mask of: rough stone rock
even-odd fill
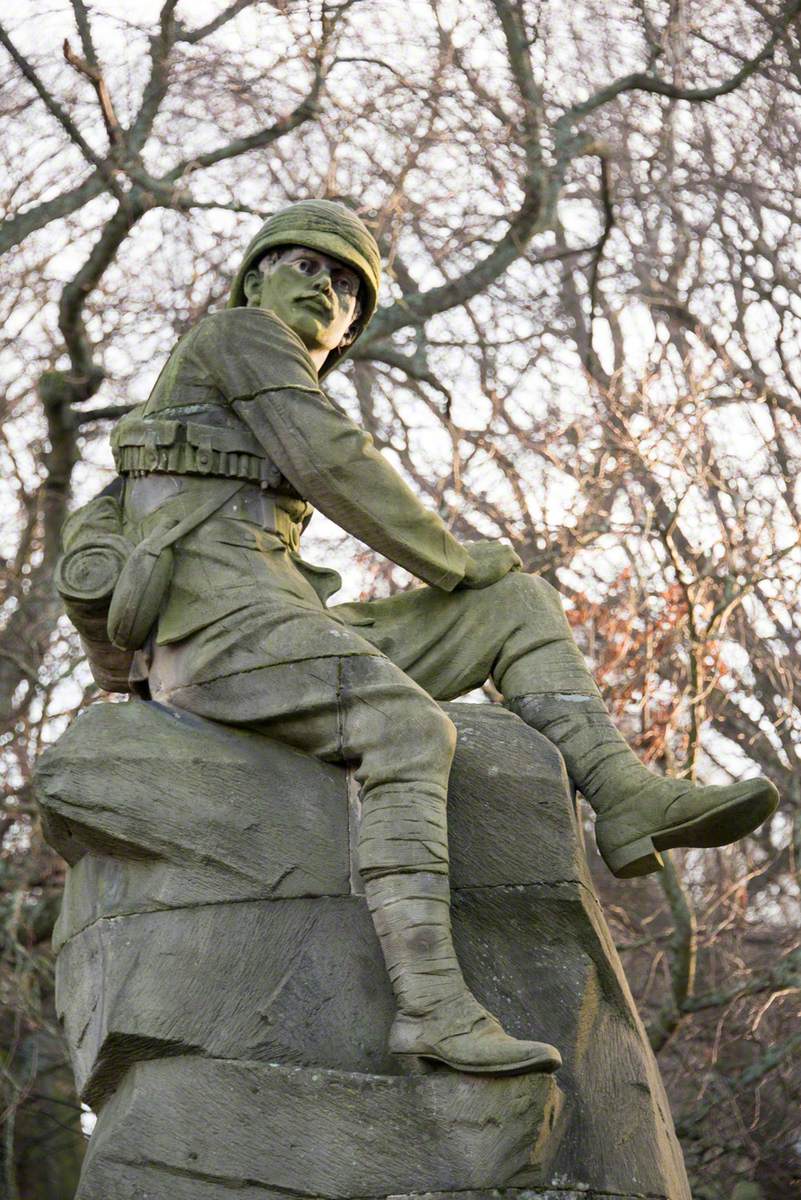
[[[358,806],[342,769],[321,763],[279,743],[155,704],[134,701],[121,704],[97,704],[82,713],[37,765],[37,788],[48,841],[73,867],[56,933],[57,946],[100,917],[243,899],[360,894],[354,846]],[[502,708],[446,705],[459,724],[460,739],[449,790],[451,875],[454,887],[580,881],[590,886],[578,837],[565,838],[565,778],[560,756],[548,742]],[[521,729],[524,737],[537,753],[520,753]],[[109,778],[110,755],[113,759],[113,787]]]
[[[520,1125],[514,1115],[522,1086],[545,1086],[536,1076],[478,1081],[446,1071],[410,1081],[385,1049],[393,999],[361,891],[354,849],[360,806],[344,770],[319,763],[267,739],[136,701],[90,708],[45,757],[39,771],[38,792],[50,838],[72,864],[58,928],[57,1000],[83,1096],[101,1112],[77,1199],[224,1200],[235,1179],[243,1197],[416,1197],[482,1188],[475,1197],[591,1194],[688,1200],[689,1192],[661,1081],[588,877],[580,832],[561,760],[551,744],[502,709],[468,705],[446,706],[460,733],[449,796],[455,943],[469,984],[511,1033],[554,1042],[565,1058],[557,1080],[565,1101],[551,1128],[542,1113],[557,1113],[552,1099]],[[485,1126],[490,1142],[506,1148],[478,1184],[451,1155],[407,1182],[374,1174],[374,1144],[404,1163],[429,1142],[430,1106],[405,1103],[421,1086],[440,1098],[442,1139],[466,1095],[491,1082],[505,1099]],[[222,1167],[209,1110],[214,1078],[237,1112],[245,1067],[272,1100],[270,1129],[286,1130],[289,1143],[261,1133],[226,1138],[241,1157]],[[345,1175],[317,1114],[352,1092],[361,1098],[334,1133],[357,1148],[355,1174]],[[324,1187],[303,1175],[281,1175],[286,1158],[302,1163],[306,1136]],[[154,1120],[163,1132],[156,1157],[139,1151]],[[203,1147],[205,1167],[180,1158]],[[250,1165],[264,1153],[271,1165],[255,1175]],[[516,1128],[523,1159],[505,1140]],[[185,1087],[180,1104],[163,1100]]]
[[[114,1089],[127,1063],[140,1057],[185,1052],[194,1046],[215,1057],[311,1064],[354,1071],[398,1071],[384,1048],[394,1009],[391,993],[376,947],[371,921],[361,896],[215,904],[174,910],[166,921],[164,913],[146,913],[96,922],[65,944],[58,961],[58,1005],[72,1050],[76,1080],[85,1100],[95,1107]]]
[[[90,1149],[79,1194],[81,1200],[106,1200],[107,1193],[93,1179],[110,1180],[109,1166],[150,1166],[236,1185],[247,1163],[247,1182],[295,1196],[345,1198],[439,1189],[491,1188],[531,1164],[539,1149],[531,1134],[551,1129],[559,1103],[559,1091],[551,1077],[527,1074],[507,1079],[459,1075],[443,1070],[425,1077],[405,1078],[185,1057],[135,1065],[108,1106],[102,1130]],[[199,1123],[195,1097],[204,1096],[203,1120]]]
[[[228,898],[345,894],[349,891],[348,828],[342,817],[343,772],[282,746],[265,756],[265,739],[154,704],[135,701],[119,704],[97,704],[80,714],[57,743],[37,764],[37,786],[48,841],[73,866],[89,853],[113,860],[126,871],[111,871],[100,893],[109,899],[108,914],[140,910],[139,905],[162,908]]]

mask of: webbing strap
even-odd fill
[[[151,536],[147,539],[148,547],[153,553],[158,554],[164,549],[195,529],[232,499],[235,494],[243,489],[244,484],[238,481],[200,507],[168,530]]]

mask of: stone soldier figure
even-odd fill
[[[615,730],[574,640],[557,592],[541,578],[524,573],[512,549],[496,541],[460,545],[437,515],[425,508],[359,427],[328,400],[319,383],[365,328],[376,308],[380,269],[379,249],[365,225],[341,204],[308,200],[272,215],[251,243],[235,279],[228,309],[203,318],[175,347],[147,402],[119,421],[111,442],[124,485],[125,534],[135,542],[215,501],[221,506],[175,546],[172,583],[147,648],[137,655],[137,670],[154,698],[207,718],[254,729],[327,761],[352,762],[362,791],[362,815],[358,850],[367,899],[398,1004],[389,1047],[402,1056],[430,1058],[467,1072],[553,1071],[561,1060],[552,1046],[511,1038],[469,992],[454,953],[450,924],[446,798],[456,731],[436,702],[452,699],[492,679],[510,709],[558,746],[573,780],[597,813],[596,839],[607,866],[622,877],[658,870],[660,848],[726,844],[752,830],[774,810],[777,793],[764,779],[711,788],[656,776],[644,767]],[[313,505],[354,536],[414,574],[425,586],[384,599],[327,607],[341,581],[335,572],[304,562],[298,548]]]

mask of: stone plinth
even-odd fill
[[[244,1200],[392,1200],[593,1195],[689,1200],[689,1192],[661,1081],[592,888],[561,758],[547,741],[500,708],[446,705],[460,732],[449,801],[455,941],[468,983],[511,1033],[555,1043],[565,1062],[557,1077],[472,1078],[442,1069],[406,1077],[385,1048],[394,1003],[360,887],[354,848],[360,805],[346,773],[263,738],[138,701],[90,707],[39,763],[37,785],[47,836],[71,866],[58,928],[57,1001],[81,1094],[99,1113],[76,1200],[223,1200],[233,1191]]]

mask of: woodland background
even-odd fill
[[[799,923],[801,666],[801,366],[797,360],[801,319],[801,3],[775,0],[365,0],[170,0],[129,5],[108,0],[23,0],[0,24],[0,312],[0,408],[0,752],[4,761],[0,818],[0,1104],[4,1113],[0,1173],[7,1200],[70,1200],[85,1139],[53,1008],[49,938],[65,867],[42,843],[30,783],[33,761],[83,704],[99,699],[51,586],[64,515],[111,478],[107,439],[112,416],[145,396],[175,339],[223,299],[240,252],[262,217],[287,200],[320,196],[346,199],[376,230],[388,265],[381,313],[329,387],[460,538],[502,536],[565,593],[577,634],[630,741],[655,767],[713,782],[764,771],[780,788],[784,804],[770,823],[734,849],[675,852],[663,876],[625,883],[597,870],[597,884],[666,1081],[697,1200],[726,1200],[753,1181],[767,1200],[801,1195],[801,1059]],[[345,567],[350,595],[386,592],[411,581],[316,517],[309,552]]]

